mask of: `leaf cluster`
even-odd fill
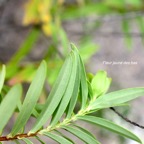
[[[50,138],[59,143],[64,144],[74,144],[75,142],[69,137],[68,137],[64,131],[66,131],[74,135],[80,139],[85,143],[94,144],[100,144],[96,137],[92,134],[86,129],[75,123],[77,121],[84,121],[103,128],[135,141],[142,144],[142,141],[134,134],[128,130],[106,119],[89,115],[92,113],[102,109],[111,107],[116,106],[120,106],[127,102],[136,98],[140,96],[144,95],[144,88],[132,88],[116,91],[110,93],[106,93],[110,85],[111,79],[107,77],[106,72],[100,70],[96,75],[91,78],[91,81],[87,78],[83,62],[76,47],[72,44],[72,49],[70,53],[67,57],[61,69],[53,87],[50,93],[47,98],[46,102],[38,109],[39,104],[38,100],[41,95],[46,77],[47,71],[47,65],[45,61],[42,61],[36,72],[36,73],[28,90],[23,101],[21,101],[22,91],[22,87],[19,83],[11,88],[1,101],[0,106],[0,139],[1,143],[4,141],[14,141],[15,143],[19,143],[23,141],[28,144],[34,143],[28,138],[33,137],[43,144],[45,143],[41,138],[42,135]],[[17,111],[17,117],[15,122],[9,134],[5,136],[2,136],[3,131],[10,118]],[[0,92],[3,87],[5,75],[5,68],[4,65],[0,75]],[[24,131],[28,121],[31,117],[35,117],[35,121],[29,131]],[[82,104],[79,109],[77,113],[74,110],[78,101]],[[46,123],[49,121],[49,124]]]

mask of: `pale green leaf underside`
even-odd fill
[[[79,56],[77,52],[78,51],[74,51],[76,59],[75,64],[76,70],[74,82],[72,95],[69,103],[68,109],[66,114],[67,114],[66,118],[70,118],[72,114],[76,104],[78,96],[79,89],[80,79],[80,72],[79,74],[80,69],[79,60]],[[69,85],[70,89],[71,89],[71,88]]]
[[[78,58],[77,54],[71,56],[73,56],[73,64],[71,72],[71,75],[69,80],[68,85],[61,101],[59,106],[58,107],[56,112],[53,116],[50,126],[54,126],[60,119],[66,109],[71,97],[72,97],[78,94],[78,90],[77,88],[75,92],[75,88],[74,90],[76,84],[79,80],[77,82],[77,75],[79,75],[78,62]]]
[[[23,141],[27,144],[33,144],[33,142],[32,142],[28,139],[27,138],[23,138]]]
[[[57,142],[61,144],[73,144],[73,143],[61,136],[57,135],[53,133],[44,132],[43,135],[47,136]]]
[[[54,85],[51,91],[41,113],[37,119],[35,124],[34,125],[34,126],[30,132],[28,133],[33,133],[40,129],[43,126],[53,113],[61,100],[64,94],[68,84],[70,77],[72,65],[72,59],[70,55],[66,60],[63,66],[62,67],[62,68]]]
[[[32,82],[29,88],[24,101],[19,114],[17,119],[11,132],[10,135],[14,135],[19,132],[19,130],[23,128],[30,117],[33,111],[33,109],[34,109],[38,99],[42,91],[43,86],[45,81],[47,68],[46,67],[46,63],[43,61],[40,65]]]
[[[0,105],[0,135],[2,131],[5,126],[12,115],[17,105],[17,103],[19,100],[22,94],[22,89],[21,85],[18,84],[18,85],[13,86],[7,94]]]
[[[90,133],[85,133],[87,132],[82,130],[82,129],[75,128],[71,126],[63,126],[62,128],[66,130],[74,135],[83,141],[89,144],[101,144],[99,142],[90,135],[88,134]]]
[[[77,118],[80,120],[82,120],[96,125],[102,127],[111,131],[120,135],[131,139],[140,143],[142,143],[140,139],[134,134],[126,129],[118,125],[113,123],[114,122],[108,121],[108,120],[97,117],[91,116],[81,116]]]
[[[125,89],[109,93],[102,96],[97,99],[96,100],[95,102],[91,103],[90,108],[93,109],[99,109],[111,107],[119,105],[127,102],[132,100],[136,98],[144,95],[144,88],[127,88],[129,89]]]

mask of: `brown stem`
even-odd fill
[[[36,133],[28,135],[27,133],[22,134],[18,134],[13,137],[9,137],[5,136],[0,137],[0,141],[9,141],[19,139],[31,137],[37,136],[38,132],[36,132]]]

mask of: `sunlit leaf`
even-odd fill
[[[107,73],[104,71],[98,71],[94,77],[93,78],[91,82],[91,85],[93,93],[93,97],[96,98],[106,93],[109,88],[111,82],[111,78],[109,78],[107,77]]]

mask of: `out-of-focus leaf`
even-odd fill
[[[144,44],[144,21],[143,17],[138,17],[136,18],[139,30],[139,31],[141,35],[143,44]]]
[[[109,12],[110,10],[105,4],[101,3],[91,3],[86,5],[85,5],[81,7],[74,7],[66,9],[65,10],[61,15],[61,19],[63,20],[68,19],[66,20],[70,19],[74,19],[76,18],[88,16],[94,14],[104,14]]]
[[[122,29],[124,33],[125,39],[126,45],[127,43],[128,48],[131,48],[132,46],[132,38],[130,34],[131,30],[130,32],[130,26],[129,21],[125,20],[123,20],[122,23]]]
[[[7,72],[6,77],[9,78],[10,78],[14,75],[15,75],[18,70],[19,66],[20,60],[24,58],[26,54],[28,54],[33,47],[33,46],[38,38],[40,32],[39,30],[34,28],[29,34],[26,39],[23,43],[22,45],[17,52],[16,52],[7,65]]]
[[[26,65],[26,67],[25,67],[21,70],[13,77],[12,76],[12,80],[11,78],[8,83],[11,85],[13,85],[17,83],[24,82],[31,82],[35,73],[36,68],[35,68],[34,64],[30,64],[32,65]]]
[[[63,52],[66,56],[69,50],[69,42],[65,31],[61,28],[59,32],[60,37],[63,49],[64,49],[64,52]]]
[[[95,44],[90,41],[85,41],[87,42],[82,42],[80,45],[80,47],[79,51],[83,61],[86,62],[87,62],[89,58],[95,54],[98,50],[99,49],[98,45]]]

